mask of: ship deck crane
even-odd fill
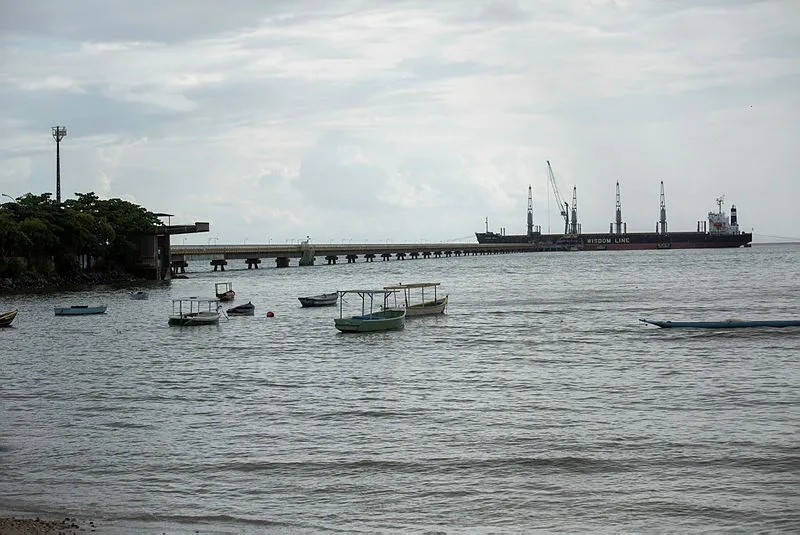
[[[550,162],[547,159],[548,172],[549,180],[552,186],[554,195],[561,214],[565,221],[564,234],[569,234],[569,204],[565,201],[564,201],[559,192],[557,186]]]

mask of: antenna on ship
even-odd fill
[[[667,227],[666,210],[665,203],[664,184],[661,180],[660,193],[660,219],[657,225],[656,233],[663,234],[667,234]]]
[[[612,234],[622,234],[626,233],[626,224],[622,222],[621,200],[619,182],[618,180],[616,183],[616,216],[615,223],[612,222],[610,232]]]
[[[530,238],[533,234],[533,209],[532,192],[532,188],[529,184],[528,198],[527,217],[527,234]]]

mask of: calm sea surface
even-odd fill
[[[270,260],[257,272],[233,261],[226,272],[212,272],[207,261],[190,264],[189,279],[154,286],[46,295],[0,296],[0,309],[21,309],[12,329],[0,329],[0,514],[81,515],[113,533],[412,532],[684,532],[688,531],[797,532],[800,528],[800,329],[664,330],[640,324],[639,319],[800,319],[800,245],[779,245],[736,250],[546,253],[276,268]],[[403,332],[340,335],[333,327],[334,308],[302,309],[296,297],[337,290],[436,281],[451,298],[446,316],[409,319]],[[172,297],[213,294],[214,282],[231,281],[238,295],[233,304],[255,303],[256,316],[224,318],[217,327],[168,328]],[[108,312],[102,316],[54,317],[53,306],[108,303]],[[129,300],[128,290],[148,289],[149,301]],[[344,309],[355,311],[357,301],[350,297]]]

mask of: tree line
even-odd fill
[[[139,236],[151,233],[160,222],[156,215],[140,206],[117,198],[102,200],[93,192],[76,194],[76,198],[59,203],[51,198],[51,193],[36,195],[29,193],[0,205],[0,277],[14,278],[27,271],[44,274],[56,273],[63,276],[79,274],[82,269],[81,258],[92,258],[93,269],[100,271],[122,270],[128,271],[135,267],[139,259]]]

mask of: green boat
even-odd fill
[[[386,306],[387,297],[395,292],[384,290],[346,290],[337,292],[339,297],[340,313],[339,317],[335,319],[335,326],[338,331],[352,333],[385,331],[392,330],[399,330],[404,328],[406,313],[405,309],[391,309]],[[345,316],[344,311],[345,296],[348,294],[355,294],[361,298],[361,315]],[[379,310],[374,310],[375,305],[374,300],[376,295],[382,297],[383,307]]]

